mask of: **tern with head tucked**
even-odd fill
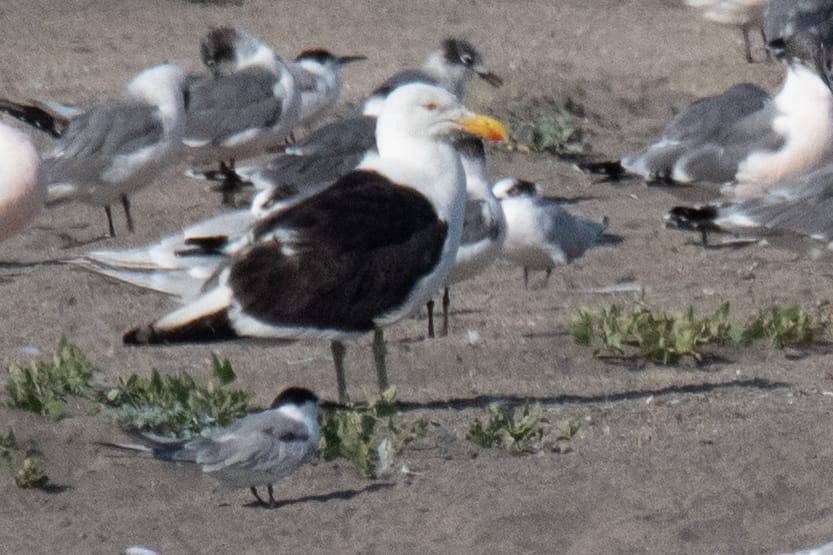
[[[648,180],[670,183],[699,183],[726,184],[726,191],[737,198],[757,195],[782,180],[808,171],[824,163],[833,152],[833,96],[826,70],[826,53],[815,34],[801,33],[789,38],[784,45],[782,55],[787,65],[784,82],[778,94],[773,98],[754,84],[735,85],[722,94],[696,101],[667,124],[661,138],[641,153],[623,158],[620,163],[585,164],[582,168],[594,172],[600,167],[607,172],[625,171],[642,176]]]
[[[187,160],[194,166],[224,160],[233,160],[261,154],[268,148],[279,144],[298,123],[301,112],[301,96],[291,70],[272,49],[250,34],[231,28],[219,28],[211,31],[203,40],[201,48],[205,63],[212,69],[212,75],[190,79],[188,83],[189,104],[184,139]]]
[[[267,504],[258,493],[258,487],[267,486],[268,506],[275,507],[273,484],[293,473],[313,458],[318,448],[319,428],[317,420],[318,398],[311,390],[298,387],[290,387],[281,392],[275,399],[269,409],[247,415],[224,427],[204,430],[199,437],[183,440],[166,438],[144,433],[143,438],[149,444],[138,445],[132,444],[102,443],[102,445],[141,453],[166,461],[192,463],[201,467],[202,471],[229,488],[248,488],[261,504]]]
[[[452,94],[435,86],[413,84],[398,88],[387,99],[376,124],[377,155],[368,156],[359,167],[320,192],[258,221],[248,235],[248,243],[237,251],[217,276],[216,285],[187,305],[149,324],[129,331],[124,337],[125,344],[155,344],[227,340],[243,337],[291,339],[320,338],[331,339],[340,399],[346,399],[343,341],[374,332],[374,355],[379,386],[384,389],[388,384],[382,328],[409,316],[446,282],[461,239],[465,196],[465,178],[459,157],[449,138],[462,131],[491,140],[504,140],[506,131],[497,120],[469,113]]]
[[[600,222],[582,219],[570,214],[556,200],[539,196],[538,184],[514,178],[504,178],[495,183],[493,193],[500,201],[506,221],[506,236],[502,253],[502,257],[524,268],[524,286],[528,287],[528,270],[542,270],[546,272],[545,285],[555,265],[568,263],[581,256],[589,249],[601,242],[608,224],[606,217]]]
[[[104,206],[107,216],[110,236],[115,235],[110,206],[121,201],[126,214],[128,230],[133,231],[133,222],[130,212],[129,195],[148,185],[178,154],[185,126],[185,101],[183,91],[184,74],[179,67],[171,64],[163,64],[142,71],[127,84],[124,98],[98,104],[72,118],[52,151],[43,158],[41,179],[47,186],[49,203],[77,201]]]

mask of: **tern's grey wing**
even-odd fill
[[[195,439],[186,444],[185,448],[195,453],[194,461],[201,465],[207,473],[233,466],[255,471],[267,470],[281,463],[287,456],[308,448],[309,437],[308,428],[303,422],[288,418],[272,410],[250,415],[225,428],[214,431],[208,437]]]
[[[43,172],[47,183],[72,181],[76,180],[93,181],[101,179],[101,174],[112,164],[115,157],[134,153],[158,143],[163,138],[164,130],[157,108],[142,104],[115,103],[96,107],[71,120],[67,129],[53,152],[44,159]]]
[[[488,238],[494,240],[496,240],[500,234],[500,229],[497,216],[492,213],[491,206],[486,201],[482,200],[468,199],[465,205],[463,229],[461,240],[461,245],[473,244]]]
[[[281,116],[284,99],[280,94],[276,95],[276,78],[270,71],[252,69],[243,71],[215,79],[206,78],[192,83],[189,92],[189,102],[186,121],[185,141],[208,141],[216,145],[231,136],[249,129],[267,129],[273,127]]]
[[[71,120],[67,129],[55,149],[55,155],[65,157],[93,157],[100,156],[107,157],[134,152],[159,142],[163,135],[163,125],[157,108],[145,104],[113,103],[95,107]]]
[[[692,145],[679,161],[680,169],[694,181],[722,183],[734,180],[739,166],[751,153],[757,152],[776,151],[784,145],[784,137],[773,129],[772,122],[776,114],[776,108],[769,102],[764,108],[755,112],[716,133],[711,140],[698,145]]]
[[[364,151],[355,153],[335,153],[331,155],[323,153],[302,156],[282,155],[272,160],[262,169],[252,174],[250,178],[258,189],[286,185],[292,185],[302,190],[309,186],[314,186],[324,183],[331,183],[352,170],[360,163],[364,156]]]
[[[672,179],[676,163],[684,156],[696,161],[702,159],[707,161],[723,153],[723,147],[732,136],[735,147],[745,143],[740,140],[742,134],[747,134],[754,128],[756,132],[760,132],[756,125],[770,116],[772,108],[771,96],[761,88],[748,83],[742,83],[731,87],[721,95],[706,97],[695,101],[668,122],[659,141],[651,145],[641,153],[623,158],[622,165],[631,172],[655,179]],[[732,179],[737,169],[737,148],[733,148],[732,154],[714,168],[706,167],[699,169],[694,180],[722,182]]]
[[[663,134],[663,139],[670,141],[693,142],[700,142],[707,141],[724,130],[750,115],[764,108],[771,99],[770,95],[758,86],[748,83],[741,83],[731,87],[722,94],[696,100],[666,124]]]
[[[759,198],[752,199],[721,210],[718,223],[722,225],[736,219],[772,229],[781,229],[809,236],[821,237],[829,241],[833,238],[833,165],[829,164],[811,173],[785,181],[776,189]]]
[[[544,214],[545,218],[544,224],[545,236],[549,242],[564,253],[566,260],[570,261],[581,256],[584,252],[598,243],[607,227],[606,222],[597,222],[579,218],[569,213],[556,201],[545,198],[538,198],[535,203]]]
[[[291,151],[304,155],[315,154],[330,155],[363,153],[370,149],[375,147],[375,137],[376,119],[372,117],[360,116],[335,121],[317,129],[292,146]]]
[[[289,149],[293,154],[280,155],[268,162],[264,168],[249,176],[258,188],[286,185],[291,185],[301,188],[334,181],[355,168],[361,161],[367,152],[375,148],[375,118],[362,116],[335,121],[314,131]]]
[[[833,3],[828,0],[769,0],[765,11],[764,30],[768,42],[778,39],[786,39],[803,31],[810,31],[816,34],[826,47],[833,45]]]

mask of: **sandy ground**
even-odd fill
[[[19,490],[0,473],[0,553],[115,553],[131,544],[147,545],[162,553],[358,552],[367,553],[774,553],[833,540],[833,446],[829,419],[833,411],[831,353],[817,350],[786,354],[765,349],[730,352],[720,363],[672,368],[609,363],[574,345],[563,326],[577,306],[637,302],[638,294],[592,295],[581,290],[634,280],[644,285],[646,302],[660,307],[711,310],[728,300],[737,319],[775,303],[815,304],[833,299],[829,259],[809,257],[810,243],[703,250],[692,236],[662,228],[661,214],[680,199],[664,189],[647,188],[634,181],[615,186],[599,185],[552,157],[496,152],[490,162],[495,175],[513,174],[539,180],[550,194],[587,198],[575,207],[590,217],[607,215],[622,244],[593,250],[585,258],[554,273],[547,288],[523,289],[520,269],[503,263],[453,290],[452,335],[426,341],[424,321],[409,320],[388,329],[390,377],[413,413],[433,421],[427,437],[401,457],[417,475],[380,481],[362,480],[346,463],[321,463],[306,467],[276,487],[283,506],[271,511],[250,506],[248,492],[225,490],[191,469],[111,454],[93,442],[122,438],[115,425],[89,405],[70,406],[70,417],[56,422],[0,406],[0,432],[11,425],[21,439],[35,439],[44,451],[52,481],[64,487],[59,493]],[[737,34],[708,24],[673,0],[382,2],[244,0],[243,6],[206,6],[174,0],[117,2],[33,0],[0,4],[0,94],[12,97],[87,101],[117,94],[123,82],[142,67],[167,59],[197,71],[197,40],[210,25],[233,24],[259,35],[287,55],[311,46],[367,55],[371,61],[347,69],[345,99],[355,101],[398,66],[415,65],[445,36],[469,37],[507,84],[497,91],[475,82],[466,104],[502,116],[508,103],[546,95],[583,106],[592,149],[601,158],[639,149],[687,101],[748,79],[773,91],[783,71],[775,64],[745,64]],[[155,368],[207,376],[211,351],[232,360],[241,386],[256,391],[255,402],[263,406],[287,383],[304,384],[333,399],[336,386],[326,343],[277,347],[248,343],[213,347],[123,348],[122,332],[166,312],[171,301],[55,262],[93,248],[143,244],[217,210],[218,199],[201,184],[183,178],[181,166],[133,198],[137,233],[106,240],[103,210],[70,205],[45,212],[27,232],[0,245],[0,365],[28,361],[31,347],[50,354],[62,334],[74,340],[95,363],[101,382]],[[490,395],[541,401],[551,421],[570,416],[583,423],[570,454],[517,457],[495,450],[479,450],[462,438]],[[372,362],[367,339],[348,353],[348,384],[355,397],[374,392]],[[482,341],[472,346],[466,331],[477,330]]]

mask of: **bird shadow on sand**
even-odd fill
[[[286,500],[279,500],[272,508],[267,504],[263,504],[256,501],[249,502],[245,506],[249,508],[271,510],[304,503],[313,502],[318,502],[322,503],[334,500],[350,500],[360,495],[372,493],[393,487],[396,484],[389,482],[379,483],[369,485],[363,488],[338,491],[326,494],[305,496]]]
[[[512,408],[539,402],[542,406],[585,405],[601,403],[609,403],[683,395],[698,395],[738,389],[744,389],[764,391],[771,391],[788,387],[789,383],[769,380],[761,378],[753,378],[719,383],[698,383],[675,385],[659,388],[642,389],[617,392],[585,395],[567,394],[552,396],[480,395],[469,398],[455,398],[444,400],[421,402],[395,401],[396,408],[404,412],[420,410],[464,410],[474,408],[484,408],[495,403]]]

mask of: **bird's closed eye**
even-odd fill
[[[438,105],[433,102],[429,102],[422,105],[426,110],[433,111],[438,109]]]

